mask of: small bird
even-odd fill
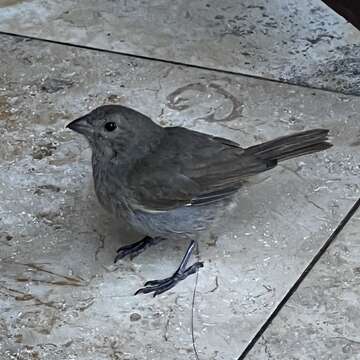
[[[211,223],[230,201],[232,197],[250,177],[273,168],[281,161],[327,149],[333,146],[327,141],[328,129],[315,129],[296,133],[246,148],[233,141],[181,127],[162,127],[140,112],[120,105],[104,105],[71,122],[67,127],[85,136],[92,150],[92,160],[93,174],[96,195],[102,206],[117,217],[122,219],[145,237],[141,241],[119,248],[114,262],[128,255],[137,255],[147,247],[163,239],[183,238],[191,241],[177,270],[169,277],[159,280],[149,281],[134,294],[151,293],[155,296],[168,290],[203,266],[203,262],[196,262],[190,266],[186,266],[197,243],[196,238],[198,233],[207,229]]]

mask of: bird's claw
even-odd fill
[[[192,265],[183,271],[179,269],[170,277],[164,279],[147,281],[144,285],[144,287],[136,291],[134,295],[145,294],[153,292],[153,297],[165,292],[175,286],[179,282],[183,280],[188,277],[188,276],[197,272],[199,268],[203,267],[203,262],[197,262]]]
[[[114,260],[114,264],[115,263],[126,256],[130,255],[131,260],[137,256],[141,253],[146,249],[146,247],[153,245],[159,242],[162,239],[155,239],[148,236],[146,236],[141,240],[132,244],[126,245],[122,247],[121,247],[117,250],[117,254]]]

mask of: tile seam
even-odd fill
[[[334,241],[343,229],[351,219],[360,207],[360,197],[347,213],[341,220],[338,225],[315,255],[311,261],[306,267],[295,282],[282,299],[249,343],[238,359],[238,360],[242,360],[246,358],[246,357],[264,333],[271,324],[281,310],[288,301],[297,290],[301,284],[312,270],[325,253],[329,247]]]
[[[161,58],[156,58],[144,55],[137,54],[107,49],[93,47],[93,46],[70,43],[62,41],[55,40],[22,34],[3,31],[0,31],[0,35],[28,39],[59,45],[77,48],[86,50],[119,55],[149,61],[151,61],[173,65],[186,67],[205,71],[209,71],[224,74],[238,76],[259,80],[266,81],[281,85],[286,85],[306,89],[327,92],[346,96],[359,97],[359,95],[338,91],[331,89],[312,86],[307,86],[260,76],[256,75],[228,70],[220,68],[216,68],[194,64],[173,60]]]

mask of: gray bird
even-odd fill
[[[186,267],[196,244],[196,234],[207,229],[220,210],[224,209],[234,195],[250,176],[272,169],[281,161],[327,149],[333,146],[327,141],[328,129],[317,129],[300,132],[246,148],[233,141],[180,127],[162,127],[153,122],[150,118],[134,110],[118,105],[106,105],[99,107],[82,117],[71,122],[67,127],[85,136],[91,146],[93,173],[96,194],[103,207],[132,226],[136,230],[145,236],[141,241],[119,248],[115,261],[127,255],[137,254],[161,239],[168,239],[180,237],[192,240],[178,268],[171,277],[160,280],[149,281],[135,293],[151,293],[155,296],[166,291],[191,274],[196,273],[203,265],[200,261]]]

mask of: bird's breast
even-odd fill
[[[116,215],[126,219],[131,211],[127,197],[128,193],[127,189],[124,183],[122,182],[120,174],[114,174],[111,168],[93,165],[93,174],[95,190],[96,195],[101,205],[108,211]]]

